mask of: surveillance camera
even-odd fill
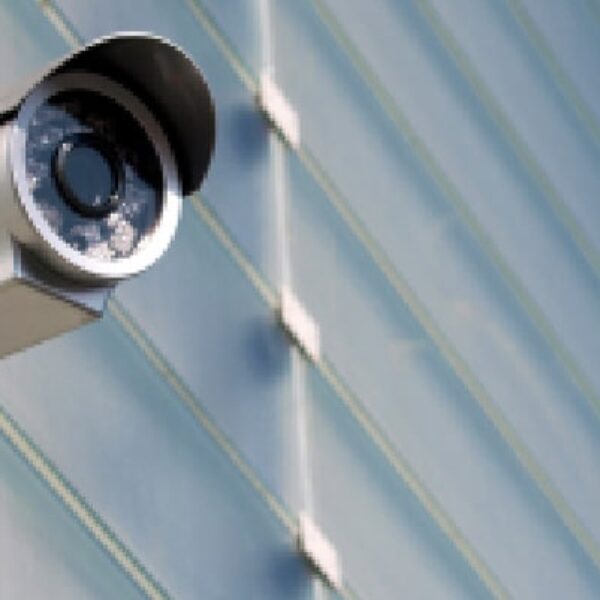
[[[198,188],[207,170],[214,144],[215,119],[210,93],[199,71],[180,49],[163,39],[145,34],[129,33],[102,38],[75,52],[5,98],[0,114],[0,356],[11,353],[102,316],[107,298],[117,283],[148,268],[164,253],[173,238],[181,212],[182,196]]]

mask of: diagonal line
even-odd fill
[[[142,352],[153,367],[175,392],[177,396],[189,410],[195,419],[217,445],[225,454],[263,500],[282,524],[290,531],[294,531],[295,524],[281,503],[260,480],[233,444],[204,409],[185,383],[121,303],[114,296],[109,300],[108,309],[110,313]]]
[[[37,0],[39,7],[56,29],[70,47],[70,48],[75,49],[82,45],[83,41],[83,38],[77,34],[73,26],[60,9],[50,0]]]
[[[595,565],[600,569],[600,548],[531,453],[472,372],[449,342],[408,285],[401,277],[377,243],[366,231],[359,220],[348,207],[347,203],[333,183],[321,169],[315,158],[303,147],[299,152],[306,155],[304,162],[313,173],[314,178],[320,180],[323,187],[345,221],[368,250],[374,260],[387,275],[393,286],[409,307],[442,354],[516,456],[519,462],[546,497],[561,520]],[[441,181],[446,194],[502,274],[538,329],[544,334],[571,379],[590,403],[596,414],[600,414],[600,398],[575,361],[561,343],[557,334],[487,237],[446,176],[435,164],[428,151],[398,111],[393,110],[406,132],[405,136],[410,144],[417,147],[427,165],[436,167],[436,181]],[[393,103],[389,96],[383,99],[388,110]],[[373,74],[368,81],[372,87],[375,79]]]
[[[294,536],[297,532],[297,523],[277,497],[265,485],[236,447],[229,439],[203,407],[201,403],[161,352],[136,322],[124,306],[114,296],[109,302],[109,310],[120,326],[141,351],[152,366],[168,384],[199,425],[210,437],[254,491],[265,503],[271,512],[286,529]],[[358,600],[358,596],[346,583],[343,589],[338,591],[345,600]]]
[[[503,586],[471,546],[459,529],[424,485],[396,448],[381,431],[362,404],[343,382],[330,361],[325,359],[315,364],[318,370],[330,386],[341,399],[367,435],[422,505],[434,522],[443,532],[494,597],[499,598],[507,598],[508,594]],[[232,257],[239,267],[254,284],[257,290],[261,294],[266,285],[252,264],[248,261],[237,247],[224,227],[212,213],[206,204],[198,195],[190,197],[194,207],[217,239],[225,243],[226,248],[235,247]],[[264,299],[272,305],[273,295],[271,291]]]
[[[377,243],[364,228],[356,216],[352,213],[336,190],[333,184],[307,153],[306,163],[316,178],[320,179],[323,187],[327,189],[333,203],[348,226],[362,243],[374,262],[384,273],[394,289],[407,306],[418,322],[472,397],[479,406],[514,454],[524,470],[536,484],[554,509],[557,515],[596,566],[600,569],[600,549],[592,537],[569,506],[551,480],[539,464],[479,381],[468,365],[460,356],[408,284],[396,270]],[[308,152],[302,148],[301,152]]]
[[[600,255],[592,244],[554,185],[508,117],[500,107],[457,41],[443,22],[442,18],[429,0],[414,0],[417,7],[457,68],[471,88],[487,113],[524,167],[526,172],[539,190],[593,271],[596,277],[600,277]]]
[[[592,537],[580,521],[509,423],[498,409],[481,384],[450,343],[444,336],[410,288],[391,264],[376,242],[370,236],[356,217],[352,213],[343,197],[306,148],[301,147],[298,155],[307,170],[321,187],[351,230],[365,247],[375,263],[387,277],[393,287],[406,304],[445,359],[457,375],[471,396],[479,405],[516,457],[524,470],[535,483],[552,507],[560,520],[596,567],[600,569],[600,550]],[[225,37],[214,24],[208,33],[219,40],[218,45],[229,45]],[[193,0],[199,12],[205,13],[199,6],[199,0]]]
[[[505,0],[505,1],[515,20],[521,27],[549,73],[566,100],[572,107],[584,131],[597,147],[600,143],[600,124],[592,111],[565,70],[562,66],[543,33],[539,28],[521,0]]]
[[[516,435],[517,446],[513,446],[505,434],[511,432],[510,425],[505,421],[506,427],[493,418],[498,411],[489,400],[491,410],[486,410],[487,403],[482,401],[488,397],[481,387],[482,396],[477,396],[477,386],[467,385],[472,377],[464,377],[459,368],[462,363],[449,342],[447,342],[447,352],[443,352],[444,344],[440,347],[440,340],[432,336],[432,340],[466,386],[473,397],[478,402],[502,436],[519,459],[522,465],[535,482],[556,511],[559,517],[596,565],[600,565],[600,554],[588,532],[583,528],[574,514],[532,457],[524,445],[520,443]],[[198,5],[198,0],[194,0],[192,4],[196,9],[194,12],[201,23],[205,26],[199,15],[204,16],[212,26],[207,31],[218,47],[228,49],[227,55],[235,59],[236,65],[231,65],[252,92],[256,89],[255,80],[248,72],[219,30]],[[300,157],[306,168],[321,185],[325,184],[324,189],[330,200],[336,200],[331,195],[333,187],[318,165],[306,150],[301,150]],[[372,244],[368,250],[377,265],[382,269],[382,262],[374,259],[381,252]],[[421,305],[404,299],[419,321],[423,325],[418,312],[413,311]],[[343,218],[348,225],[352,224],[347,220],[348,208],[335,202],[335,206],[344,210]],[[368,242],[368,237],[358,236],[363,244]],[[466,375],[471,375],[465,364],[464,371]],[[394,288],[398,291],[397,283],[391,281]],[[384,273],[394,272],[387,269],[383,268]],[[425,331],[430,335],[430,328],[425,327]],[[351,226],[356,235],[358,230]],[[473,375],[471,380],[476,381]],[[397,280],[399,275],[395,274]]]
[[[0,406],[0,433],[46,484],[82,526],[144,594],[152,600],[165,600],[170,597],[164,589],[133,554],[58,470],[24,431],[17,424],[4,408]]]
[[[251,70],[244,62],[228,42],[226,38],[221,32],[217,24],[207,11],[202,8],[198,0],[184,0],[202,27],[206,30],[214,44],[221,52],[227,60],[233,70],[242,82],[252,93],[256,93],[258,88],[256,79],[253,75]]]
[[[488,259],[500,275],[561,364],[568,377],[575,385],[600,419],[600,395],[564,344],[552,324],[515,273],[469,207],[467,202],[435,159],[432,153],[411,125],[409,120],[402,112],[397,103],[358,50],[353,42],[321,0],[312,0],[316,10],[340,46],[348,55],[355,68],[366,82],[374,95],[400,134],[405,139],[440,191],[464,223],[486,255]]]
[[[496,575],[479,555],[463,533],[430,491],[414,469],[410,466],[394,443],[386,436],[361,402],[344,384],[330,361],[324,360],[316,367],[356,421],[421,505],[432,520],[484,586],[493,598],[502,599],[510,598],[508,591]]]

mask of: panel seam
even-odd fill
[[[596,417],[600,423],[600,396],[563,342],[548,318],[503,256],[497,245],[493,242],[462,196],[433,156],[430,150],[414,130],[396,102],[353,43],[350,38],[321,0],[311,0],[322,19],[339,45],[344,49],[354,67],[368,85],[371,91],[399,133],[404,138],[428,173],[432,181],[465,225],[488,260],[521,308],[530,319],[544,343],[559,361],[564,372],[593,410]]]
[[[497,411],[490,400],[482,401],[482,397],[487,398],[487,394],[479,384],[483,396],[476,395],[474,386],[464,383],[476,379],[464,364],[463,368],[468,377],[463,376],[457,366],[463,363],[448,341],[440,346],[441,332],[438,337],[433,337],[430,330],[435,327],[432,320],[429,328],[422,320],[422,315],[427,313],[422,306],[416,313],[414,307],[419,305],[418,301],[408,302],[405,294],[408,286],[398,286],[399,274],[395,273],[395,277],[389,278],[390,267],[385,268],[376,245],[369,241],[369,235],[362,233],[358,238],[368,251],[375,264],[380,268],[399,296],[404,301],[430,338],[463,383],[470,394],[482,408],[507,445],[516,455],[521,465],[536,484],[553,508],[558,517],[592,561],[598,566],[600,562],[598,553],[593,542],[570,508],[545,474],[513,431],[508,423],[504,420],[504,426],[499,426]],[[212,39],[225,55],[233,69],[250,91],[256,91],[256,83],[211,19],[197,5],[199,0],[187,0],[190,6],[198,8],[194,12],[205,29],[207,22],[210,26],[208,32]],[[331,202],[341,213],[340,208],[345,209],[340,215],[356,236],[362,227],[351,226],[352,221],[348,221],[349,208],[339,205],[340,194],[324,174],[310,153],[305,149],[298,153],[307,170],[323,189],[329,199],[333,200],[331,196],[333,189],[339,202]],[[244,259],[244,263],[254,270],[249,260]],[[518,448],[513,447],[514,439],[519,441]],[[239,256],[244,254],[240,251],[233,254]],[[320,178],[315,177],[315,173],[320,173]],[[236,247],[232,241],[229,247]],[[535,476],[530,469],[537,471]],[[50,0],[43,0],[45,5]],[[506,432],[513,434],[507,437]],[[513,444],[509,440],[514,437]],[[323,181],[328,183],[323,187]]]
[[[537,161],[525,140],[521,138],[512,122],[500,107],[468,58],[465,52],[444,23],[442,18],[429,0],[415,0],[415,4],[444,49],[474,93],[489,117],[501,133],[535,185],[572,240],[596,276],[600,278],[600,253],[594,249],[583,230],[543,168]]]
[[[166,600],[170,598],[164,587],[149,572],[99,515],[72,485],[8,413],[4,407],[0,407],[0,432],[20,456],[33,470],[36,474],[81,526],[113,561],[122,573],[126,575],[142,593],[152,600]]]
[[[379,451],[401,480],[405,483],[433,521],[441,530],[458,550],[463,559],[483,583],[494,598],[508,598],[509,594],[482,559],[478,555],[464,536],[403,458],[395,445],[389,442],[374,420],[335,370],[332,364],[326,357],[314,364],[329,386],[347,407],[358,424],[371,442]],[[194,194],[190,199],[203,221],[205,215],[210,215],[210,220],[207,224],[212,234],[219,239],[229,238],[228,246],[235,244],[222,225],[198,194]],[[243,263],[237,263],[239,267],[252,283],[262,279],[252,264],[246,258]],[[236,256],[243,255],[239,249],[231,258],[237,262]],[[263,281],[261,288],[268,285]],[[270,295],[265,300],[269,302]],[[257,287],[259,294],[261,289]]]
[[[598,148],[600,144],[600,124],[584,98],[578,90],[575,84],[561,65],[554,51],[532,16],[521,0],[504,0],[514,20],[522,29],[528,42],[537,54],[554,84],[568,104],[572,107],[576,117],[585,134],[589,135],[591,142]]]

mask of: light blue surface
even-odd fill
[[[449,542],[433,524],[422,508],[350,416],[344,407],[316,373],[311,370],[308,377],[309,435],[312,474],[315,484],[315,514],[322,529],[333,542],[343,562],[346,576],[361,598],[396,598],[408,596],[415,598],[447,598],[486,597],[486,592],[466,566]]]
[[[77,600],[84,598],[103,600],[107,598],[140,599],[144,596],[82,527],[75,522],[72,516],[33,472],[24,460],[4,438],[0,439],[0,532],[0,597],[9,599],[53,597],[68,600]]]
[[[297,291],[321,326],[322,343],[325,354],[411,468],[413,468],[489,567],[516,597],[547,597],[577,589],[585,596],[591,596],[599,581],[549,505],[528,480],[509,447],[505,444],[428,337],[382,275],[375,270],[366,253],[344,227],[338,215],[296,167],[292,167],[292,257]],[[591,519],[597,517],[594,502],[585,503],[596,495],[565,487],[565,492],[588,511]],[[316,465],[329,451],[320,446],[325,434],[314,432]],[[371,534],[381,542],[381,552],[393,554],[380,531]],[[354,497],[360,484],[347,482],[347,497]],[[382,502],[381,493],[371,485],[371,502]],[[357,514],[374,514],[376,508],[350,508]],[[534,576],[537,571],[559,574],[558,578]],[[362,545],[348,532],[354,546]],[[332,465],[323,467],[323,478]],[[370,458],[377,465],[384,459]]]
[[[191,390],[273,490],[292,506],[296,506],[294,486],[287,487],[297,477],[289,441],[294,431],[293,419],[289,401],[290,383],[289,349],[284,333],[276,326],[275,316],[188,203],[175,242],[167,254],[150,272],[119,287],[116,295]]]
[[[452,8],[447,2],[433,1],[449,30],[460,40],[461,46],[491,93],[537,161],[597,250],[600,249],[600,237],[598,233],[600,222],[600,212],[596,199],[600,191],[600,173],[597,168],[600,152],[598,144],[590,142],[585,130],[575,118],[572,109],[553,84],[535,54],[527,44],[503,2],[470,0],[453,3]],[[597,55],[597,43],[588,51]],[[461,14],[469,14],[469,19],[461,18]]]
[[[2,67],[0,71],[0,84],[3,90],[9,90],[23,80],[47,67],[47,65],[67,52],[68,46],[55,29],[35,4],[29,3],[0,2],[0,28],[2,32],[0,39],[0,55],[2,59]]]
[[[326,366],[347,386],[367,415],[503,587],[515,598],[586,598],[600,595],[599,566],[589,554],[600,547],[600,420],[552,346],[532,321],[544,318],[595,394],[600,394],[600,280],[542,193],[539,180],[521,160],[528,152],[541,167],[593,250],[600,252],[599,146],[584,118],[600,119],[600,11],[595,0],[521,0],[573,87],[568,89],[502,0],[431,0],[251,0],[198,0],[209,26],[184,1],[96,2],[57,0],[58,13],[83,41],[117,30],[149,30],[180,43],[204,72],[215,97],[219,130],[214,161],[201,196],[234,244],[276,293],[283,246],[275,212],[276,179],[283,174],[293,288],[320,325]],[[293,524],[297,511],[313,503],[316,522],[336,545],[351,598],[368,599],[488,597],[490,592],[392,466],[369,433],[314,366],[290,364],[290,341],[277,325],[274,309],[188,200],[177,236],[166,256],[147,273],[118,287],[117,299],[151,344],[160,364],[154,366],[114,316],[0,362],[0,402],[148,571],[176,598],[304,600],[339,596],[328,590],[320,595],[295,547]],[[0,597],[135,598],[138,591],[6,442],[0,438]],[[274,47],[275,78],[300,114],[303,144],[398,275],[396,290],[294,151],[284,152],[283,173],[278,173],[268,126],[239,67],[256,80],[268,45]],[[57,59],[68,47],[38,3],[0,2],[0,84],[9,84]],[[444,338],[535,459],[590,537],[588,555],[483,412],[426,330]],[[439,10],[440,26],[450,32],[514,130],[499,125],[482,102],[483,92],[471,86],[418,8],[429,4]],[[323,1],[405,120],[399,130],[353,62],[315,7]],[[224,435],[218,442],[196,418],[165,378],[165,365],[181,381],[184,394]],[[430,173],[439,167],[477,223],[466,224]],[[303,479],[298,403],[306,400],[310,482]],[[534,304],[525,309],[508,282],[512,275]],[[485,238],[504,264],[500,270],[480,242]],[[406,289],[414,291],[417,312],[405,304]],[[416,156],[422,142],[436,166]],[[588,114],[571,104],[580,97]]]
[[[600,422],[590,404],[573,383],[489,260],[408,148],[386,122],[375,102],[359,85],[358,77],[334,46],[314,13],[294,3],[279,3],[281,28],[286,32],[279,55],[287,73],[294,72],[300,56],[314,66],[311,72],[313,80],[305,79],[301,86],[290,78],[284,81],[306,115],[306,141],[336,180],[353,209],[390,258],[392,264],[416,294],[427,311],[535,456],[584,522],[600,541],[600,514],[595,505],[600,493],[600,472],[595,468],[600,452]],[[600,303],[588,305],[588,312],[571,310],[571,317],[562,321],[578,326],[572,337],[595,348],[599,340],[590,324],[600,317]],[[292,161],[290,180],[295,204],[318,193]],[[317,107],[326,99],[336,104],[336,121]],[[338,329],[360,320],[355,317],[338,320]],[[585,356],[590,369],[597,364],[597,354],[590,353]],[[326,121],[337,129],[338,139],[326,131]],[[554,285],[564,284],[564,278],[551,276]],[[356,361],[351,368],[355,371],[365,363]],[[375,138],[372,130],[377,124],[379,137]],[[309,236],[311,231],[304,231],[297,239]],[[314,264],[322,265],[322,259],[313,258]],[[554,287],[543,297],[552,298]],[[586,281],[595,287],[596,282],[592,277]],[[558,265],[550,260],[545,268]],[[529,237],[533,248],[538,241]],[[375,268],[371,263],[362,270]],[[322,277],[333,277],[327,271]]]
[[[307,598],[310,587],[306,569],[294,551],[289,534],[265,504],[137,348],[109,316],[101,322],[0,362],[0,399],[53,462],[159,582],[176,598],[252,598],[256,599]]]
[[[564,71],[592,114],[596,119],[600,119],[600,81],[598,77],[598,55],[600,51],[600,7],[595,0],[522,0],[522,4],[551,49],[558,64]]]
[[[256,73],[260,72],[264,55],[264,32],[262,28],[266,25],[260,21],[266,17],[261,14],[261,2],[268,11],[268,4],[261,0],[229,0],[225,3],[221,0],[187,0],[193,3],[211,19],[219,30],[227,37],[238,56],[248,69]]]
[[[598,278],[554,215],[540,190],[536,188],[481,107],[427,25],[410,2],[396,3],[384,0],[369,4],[358,1],[326,0],[342,25],[348,30],[378,77],[461,196],[462,201],[473,213],[485,234],[496,246],[502,257],[549,321],[559,338],[591,381],[596,394],[600,394],[600,377],[596,358],[600,351],[600,340],[593,332],[600,327],[600,284]],[[590,226],[592,243],[600,241],[596,224],[600,216],[597,191],[591,187],[584,193],[571,193],[565,198],[586,200],[588,207],[581,219]],[[553,168],[552,176],[572,176],[579,182],[584,182],[585,164],[573,158],[574,167]],[[384,189],[374,195],[366,195],[370,202],[386,205],[392,198],[407,194],[398,182],[396,191]],[[373,213],[367,219],[376,235],[383,229]],[[501,68],[513,72],[504,62],[487,70],[496,74]],[[521,89],[511,83],[505,83],[505,89]],[[592,177],[598,177],[595,165]],[[362,212],[373,212],[365,207]]]

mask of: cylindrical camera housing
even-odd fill
[[[215,142],[215,114],[210,92],[201,72],[184,51],[166,39],[144,32],[121,32],[95,40],[67,55],[37,74],[0,93],[0,358],[102,317],[110,293],[119,281],[143,271],[161,256],[173,238],[181,212],[182,196],[197,191],[207,172]]]
[[[19,106],[15,115],[0,129],[0,221],[15,239],[32,250],[58,271],[78,281],[100,284],[114,282],[142,271],[156,261],[167,248],[175,232],[181,210],[181,187],[174,155],[166,134],[154,114],[130,89],[103,75],[82,71],[71,71],[50,76],[35,88]]]

